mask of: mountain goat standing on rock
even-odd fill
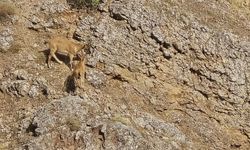
[[[74,65],[73,70],[71,74],[71,75],[68,76],[64,83],[64,88],[62,89],[69,93],[74,93],[78,91],[78,88],[80,88],[84,90],[85,75],[86,65],[85,67],[86,60],[84,52],[82,50],[82,54],[80,56],[80,61],[76,64]]]
[[[72,64],[74,56],[76,56],[79,52],[80,50],[84,49],[86,45],[84,44],[77,43],[72,40],[66,39],[68,38],[60,37],[52,37],[48,42],[50,51],[47,62],[49,69],[51,66],[51,58],[53,57],[58,63],[62,64],[63,62],[59,60],[55,54],[57,52],[61,54],[68,55],[70,60],[70,68],[72,71]]]
[[[84,54],[82,51],[82,55],[80,57],[81,59],[80,60],[75,66],[73,70],[72,76],[74,80],[75,86],[76,87],[78,87],[84,89],[83,84],[84,84],[86,68],[85,63],[86,63],[86,59]]]

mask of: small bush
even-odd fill
[[[16,43],[15,43],[13,44],[12,44],[8,51],[12,53],[17,53],[22,50],[22,46],[20,44]]]
[[[9,3],[5,2],[0,2],[0,21],[3,21],[8,19],[10,15],[11,16],[14,15],[16,12],[16,10],[14,6]]]
[[[85,7],[92,8],[97,8],[100,3],[100,0],[67,0],[70,5],[75,8],[79,8],[77,9]]]
[[[66,122],[67,126],[69,127],[71,131],[76,131],[80,130],[81,126],[81,123],[78,118],[72,117],[74,118],[68,118]]]

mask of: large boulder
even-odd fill
[[[8,28],[3,28],[5,29],[0,30],[0,50],[5,52],[8,51],[9,47],[10,48],[14,41],[13,34],[13,33],[12,29]]]
[[[101,106],[95,103],[86,95],[81,98],[77,96],[70,96],[52,101],[36,111],[30,116],[24,119],[23,119],[18,136],[22,141],[22,147],[30,149],[50,149],[54,148],[71,149],[131,149],[129,150],[138,149],[179,149],[183,146],[191,148],[192,147],[192,143],[188,141],[187,137],[172,123],[168,123],[149,114],[141,112],[139,112],[130,117],[121,115],[115,115],[112,117],[108,117],[104,114],[102,112]]]

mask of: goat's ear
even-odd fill
[[[81,45],[83,50],[84,49],[86,48],[86,44],[83,44]]]

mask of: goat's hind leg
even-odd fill
[[[48,56],[47,63],[48,68],[51,68],[51,59],[52,57],[51,52]]]
[[[53,55],[52,55],[55,60],[60,64],[64,63],[58,59],[54,53]]]
[[[55,54],[56,53],[51,51],[50,54],[59,64],[62,64],[63,62],[59,60]]]

